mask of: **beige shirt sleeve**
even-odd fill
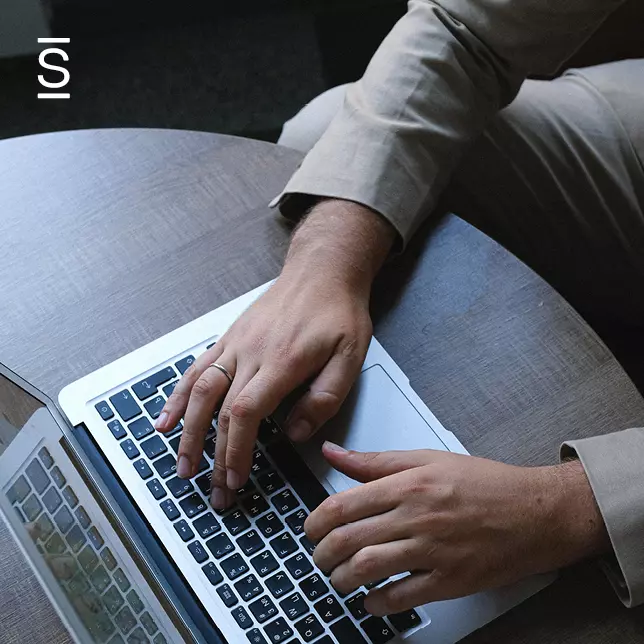
[[[377,51],[363,78],[348,90],[344,106],[275,202],[288,218],[297,218],[316,196],[343,198],[365,204],[389,219],[406,242],[437,201],[466,145],[481,133],[492,116],[514,98],[524,78],[531,73],[551,73],[576,50],[623,0],[410,0],[408,13],[399,21]]]
[[[577,456],[584,467],[606,526],[613,548],[613,553],[600,562],[616,591],[626,606],[631,607],[644,602],[644,429],[630,429],[622,432],[564,443],[561,452],[562,458]]]

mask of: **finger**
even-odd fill
[[[406,539],[367,547],[360,550],[349,559],[333,570],[330,580],[334,588],[343,593],[348,593],[365,584],[387,578],[394,575],[406,572],[417,567],[419,556],[414,540]]]
[[[350,489],[330,496],[311,513],[305,522],[304,528],[307,535],[314,543],[318,543],[333,530],[343,525],[352,523],[371,516],[383,514],[397,506],[400,501],[398,487],[390,481],[376,481],[370,484]]]
[[[212,479],[213,488],[212,495],[212,503],[214,508],[228,507],[228,503],[222,506],[224,499],[229,499],[243,484],[238,485],[234,490],[228,488],[228,471],[226,460],[230,438],[230,422],[233,406],[237,398],[257,372],[257,367],[253,366],[241,373],[236,374],[219,413],[217,420],[217,441],[215,445],[215,466]],[[251,459],[255,439],[247,446],[250,453],[248,458]],[[250,470],[250,463],[248,469]]]
[[[353,479],[363,483],[378,479],[410,469],[427,465],[433,461],[434,455],[441,453],[433,450],[390,451],[382,452],[360,452],[347,450],[327,440],[322,447],[323,454],[328,462],[335,468]]]
[[[369,591],[364,604],[367,611],[376,616],[383,616],[398,613],[431,602],[449,598],[451,593],[446,593],[443,587],[443,577],[435,570],[430,571],[419,571],[374,590]]]
[[[250,472],[253,448],[259,424],[262,419],[273,413],[279,404],[299,382],[297,374],[286,369],[261,368],[237,396],[232,400],[226,454],[227,485],[229,489],[236,490],[243,486],[247,480]]]
[[[365,547],[402,539],[407,537],[408,529],[395,510],[377,516],[371,517],[334,529],[316,545],[313,557],[316,564],[322,571],[330,571]]]
[[[205,435],[210,429],[215,411],[219,406],[230,386],[230,382],[220,370],[213,368],[207,368],[193,385],[184,419],[184,426],[178,451],[177,474],[183,478],[190,478],[195,472],[202,455]],[[229,358],[226,362],[234,372],[235,366],[230,364],[233,358]],[[224,354],[220,359],[224,361],[228,357]]]
[[[155,423],[155,428],[160,431],[167,431],[173,429],[183,416],[186,410],[193,387],[197,381],[206,370],[210,364],[217,361],[222,355],[224,350],[224,344],[220,341],[201,355],[197,359],[182,376],[171,395],[168,399]]]
[[[337,413],[358,376],[364,361],[364,352],[357,352],[349,354],[345,353],[334,355],[311,384],[308,390],[294,406],[287,420],[286,427],[286,433],[292,441],[303,441],[307,439],[328,420]]]

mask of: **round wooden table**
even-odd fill
[[[46,134],[0,142],[0,294],[0,360],[55,399],[62,386],[278,275],[287,245],[290,229],[266,204],[279,192],[301,158],[297,152],[266,143],[204,133],[158,130],[102,130]],[[556,463],[561,440],[644,424],[644,402],[617,362],[583,320],[551,288],[503,248],[452,215],[422,230],[405,255],[386,266],[374,289],[373,310],[376,336],[408,375],[414,388],[448,429],[452,429],[471,453],[521,464]],[[555,584],[466,640],[472,643],[644,643],[643,611],[624,609],[595,565],[586,564],[563,572]],[[69,641],[62,627],[5,529],[0,527],[0,620],[3,644]]]

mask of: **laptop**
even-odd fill
[[[347,644],[422,643],[451,644],[542,589],[553,577],[539,576],[506,588],[424,606],[383,618],[368,615],[363,600],[370,588],[390,582],[382,579],[347,595],[337,592],[312,561],[313,547],[302,530],[305,518],[328,496],[358,484],[330,467],[320,455],[320,444],[327,438],[349,449],[376,451],[426,448],[467,453],[454,434],[445,429],[410,386],[408,379],[374,337],[358,380],[340,413],[306,444],[293,446],[280,430],[280,413],[262,422],[253,458],[252,474],[232,508],[217,512],[209,504],[210,479],[216,436],[216,418],[207,437],[199,473],[188,481],[176,476],[176,459],[182,424],[165,436],[153,430],[153,423],[182,374],[269,285],[264,285],[63,388],[57,405],[0,364],[0,513],[74,641],[119,644],[199,642],[221,644]]]

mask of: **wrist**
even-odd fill
[[[392,225],[376,212],[362,205],[345,200],[327,199],[316,204],[295,233],[286,260],[283,273],[294,275],[305,273],[309,277],[319,275],[322,279],[341,282],[345,285],[368,294],[375,276],[387,257],[397,234]]]

